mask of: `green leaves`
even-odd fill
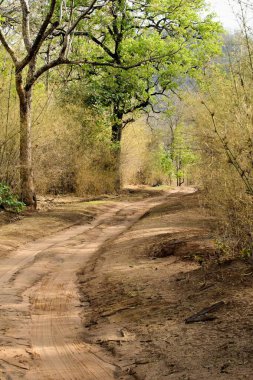
[[[206,10],[205,0],[145,0],[136,3],[130,0],[109,0],[104,6],[94,12],[88,21],[84,21],[78,26],[79,37],[73,38],[72,49],[72,58],[77,59],[81,56],[95,64],[83,65],[84,75],[89,82],[85,84],[89,105],[104,107],[110,115],[112,122],[120,115],[125,115],[160,101],[158,94],[166,95],[180,85],[184,79],[190,76],[197,77],[197,73],[216,55],[220,52],[219,36],[222,30],[219,24],[213,20],[213,15],[202,16]]]
[[[9,186],[6,185],[2,183],[0,183],[0,207],[4,208],[4,209],[13,211],[17,212],[21,212],[25,207],[25,204],[22,202],[18,201],[16,197],[12,192]]]
[[[174,167],[173,161],[171,157],[170,152],[166,151],[163,147],[160,147],[160,149],[158,153],[159,164],[163,173],[168,176],[172,176],[173,175],[175,170]]]
[[[99,63],[111,62],[124,67],[139,64],[137,77],[135,69],[129,69],[125,77],[122,70],[116,74],[133,83],[132,75],[137,89],[146,75],[146,81],[153,75],[161,77],[177,78],[188,74],[192,68],[201,67],[209,61],[212,57],[220,52],[219,35],[222,31],[220,25],[212,19],[212,14],[202,18],[201,13],[205,8],[204,0],[193,1],[165,0],[146,0],[138,5],[126,0],[109,1],[107,5],[101,8],[91,19],[89,26],[90,37],[85,38],[82,52],[87,54],[87,58],[95,59],[99,56]],[[101,68],[102,77],[109,77],[106,81],[114,86],[114,81],[112,80],[113,72],[107,68]],[[124,94],[126,88],[122,87]],[[145,73],[145,67],[149,68]]]

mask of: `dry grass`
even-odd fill
[[[238,76],[233,77],[215,72],[213,76],[211,74],[208,90],[200,95],[199,99],[191,99],[192,115],[195,120],[197,138],[200,150],[200,161],[195,173],[196,182],[204,189],[203,205],[217,217],[217,237],[218,245],[225,257],[242,256],[250,256],[253,251],[253,197],[247,193],[247,188],[244,181],[247,177],[253,190],[253,164],[252,157],[253,147],[252,143],[253,129],[253,116],[252,101],[253,97],[252,86],[252,80],[245,66],[245,56],[241,62],[240,73],[238,68]],[[209,110],[200,102],[203,98]],[[243,87],[240,78],[241,74],[244,78]],[[239,175],[236,165],[242,169]]]
[[[122,158],[121,156],[122,171],[123,185],[133,184],[134,185],[142,184],[154,186],[165,184],[170,184],[170,180],[167,174],[163,172],[159,163],[159,153],[161,144],[164,139],[163,135],[166,131],[161,132],[158,128],[155,132],[147,125],[146,118],[142,117],[135,122],[129,125],[124,129],[122,145]]]

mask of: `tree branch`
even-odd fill
[[[63,44],[60,55],[60,58],[63,59],[65,58],[65,54],[68,48],[70,36],[77,27],[80,22],[94,10],[102,7],[102,5],[97,7],[95,7],[97,0],[93,0],[86,10],[83,12],[81,14],[72,24],[68,29],[65,34],[64,37]]]
[[[25,88],[26,90],[30,89],[35,82],[36,82],[39,77],[49,70],[57,66],[64,65],[87,65],[101,67],[111,67],[115,69],[129,70],[135,68],[139,67],[147,63],[150,63],[160,58],[158,57],[153,57],[149,59],[137,62],[137,63],[130,65],[124,66],[123,64],[119,65],[112,61],[104,62],[92,61],[86,60],[88,59],[80,60],[70,60],[62,57],[60,52],[60,56],[58,58],[39,68],[32,78],[27,82]]]
[[[123,124],[122,129],[124,128],[129,124],[135,122],[135,121],[134,117],[130,117],[125,120],[123,120]]]
[[[47,28],[50,23],[55,10],[57,0],[51,0],[50,5],[50,7],[45,19],[42,24],[36,37],[30,48],[28,55],[18,64],[18,72],[23,70],[23,69],[34,57],[37,53],[43,42],[48,35],[48,32],[46,33]],[[51,32],[59,25],[58,22],[54,23],[52,27],[50,28]]]
[[[251,182],[250,184],[250,180],[246,174],[246,172],[241,166],[236,157],[228,145],[228,144],[222,136],[218,130],[216,121],[215,117],[215,113],[210,110],[206,103],[202,100],[201,104],[202,103],[210,115],[214,129],[214,131],[221,143],[225,152],[226,156],[227,156],[229,161],[234,167],[243,181],[246,188],[246,192],[251,195],[253,195],[253,188]]]
[[[16,57],[14,52],[7,42],[5,38],[3,33],[2,32],[1,27],[0,29],[0,41],[1,41],[3,46],[10,56],[15,66],[16,67],[18,63],[18,61]]]
[[[30,18],[29,13],[30,15],[29,5],[27,1],[28,0],[20,0],[21,7],[22,11],[22,34],[25,46],[28,53],[30,52],[31,45],[30,34]]]
[[[98,0],[93,0],[89,7],[84,11],[70,27],[67,32],[66,35],[70,35],[76,28],[80,22],[82,20],[89,14],[90,14],[91,11],[95,9],[95,7],[94,7],[97,1]],[[102,8],[102,5],[101,6]],[[97,7],[96,8],[97,10]]]
[[[79,32],[74,32],[74,35],[79,36],[85,36],[90,37],[90,39],[103,49],[110,57],[114,59],[115,58],[115,54],[102,42],[90,33],[88,32],[81,32],[77,31]]]
[[[140,109],[146,108],[147,106],[151,105],[149,96],[148,99],[147,99],[132,107],[125,112],[125,114],[132,113],[137,110]]]

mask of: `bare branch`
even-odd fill
[[[22,34],[25,46],[28,53],[30,52],[31,45],[30,32],[30,14],[29,5],[27,1],[28,0],[20,0],[21,7],[22,11]]]
[[[79,16],[75,22],[71,25],[66,34],[69,35],[74,31],[80,22],[81,21],[93,10],[94,10],[94,7],[97,1],[98,0],[93,0],[89,7]]]
[[[123,120],[123,122],[122,129],[126,127],[128,124],[135,122],[135,118],[134,117],[130,117],[125,120]]]
[[[251,195],[253,195],[253,189],[247,174],[245,170],[243,170],[234,153],[233,153],[225,139],[221,135],[218,129],[215,116],[215,113],[210,110],[210,109],[204,101],[200,102],[202,103],[208,112],[211,118],[214,129],[214,131],[222,145],[226,155],[228,157],[229,161],[234,167],[237,172],[241,178],[246,188],[246,192]]]
[[[16,57],[14,52],[7,42],[1,29],[0,30],[0,41],[1,41],[3,46],[10,56],[15,66],[16,67],[18,63],[18,61]]]
[[[62,59],[66,58],[65,56],[68,49],[69,42],[70,40],[70,36],[77,27],[79,23],[93,11],[98,8],[94,6],[98,0],[93,0],[86,10],[83,12],[81,14],[72,24],[68,29],[65,34],[63,44],[60,55],[61,60]]]
[[[50,7],[45,19],[42,24],[38,33],[30,49],[28,54],[18,66],[18,71],[22,71],[25,66],[32,60],[39,50],[43,42],[47,37],[48,36],[48,32],[46,33],[48,26],[50,23],[55,10],[56,4],[56,0],[51,0],[50,5]],[[53,24],[54,25],[50,28],[51,32],[60,24],[57,22]]]

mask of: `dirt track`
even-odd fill
[[[198,194],[177,194],[170,195],[166,203],[152,209],[146,217],[138,221],[130,229],[106,246],[97,258],[93,257],[79,274],[80,287],[83,297],[84,340],[108,349],[119,369],[115,379],[126,380],[236,380],[253,379],[252,333],[253,329],[252,318],[253,296],[252,298],[253,274],[252,265],[242,260],[230,260],[223,262],[224,258],[214,250],[213,230],[217,222],[199,208]],[[223,306],[211,315],[211,320],[206,320],[198,323],[186,324],[184,320],[207,307],[222,302]]]
[[[67,379],[86,380],[100,379],[107,380],[114,379],[115,367],[107,362],[102,350],[89,344],[84,343],[81,335],[82,329],[80,317],[80,304],[76,280],[76,273],[106,241],[116,238],[120,234],[129,227],[151,207],[160,201],[150,199],[133,203],[125,202],[112,203],[100,207],[100,215],[91,223],[73,227],[32,243],[27,244],[24,248],[11,252],[5,257],[1,259],[0,274],[1,297],[0,295],[1,322],[0,379],[17,379],[24,378],[34,380]]]
[[[93,211],[82,205],[75,206],[75,216],[64,206],[62,212],[44,213],[1,228],[4,245],[0,245],[0,380],[116,380],[227,380],[252,379],[253,364],[252,357],[252,268],[243,262],[235,262],[208,268],[198,265],[204,259],[218,259],[213,249],[211,228],[216,222],[200,212],[198,197],[188,189],[188,193],[165,194],[143,200],[143,194],[127,196],[125,200],[104,202],[93,207]],[[216,301],[225,301],[225,307],[216,313],[214,321],[185,326],[184,319]],[[38,224],[46,229],[40,232],[44,237],[15,250],[5,249],[12,236],[16,246],[25,240],[19,238],[23,230],[30,231],[30,237],[37,237],[39,232]],[[53,227],[55,231],[60,227],[66,229],[45,237]]]

